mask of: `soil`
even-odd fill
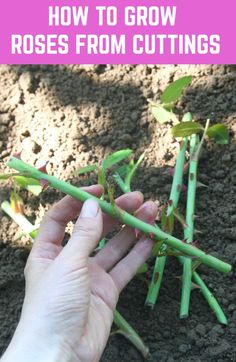
[[[141,65],[131,66],[92,65],[88,66],[0,66],[0,145],[1,161],[5,162],[10,154],[23,150],[22,156],[25,161],[35,164],[48,159],[48,170],[61,178],[79,185],[94,181],[85,178],[75,179],[72,172],[82,166],[98,162],[111,152],[128,146],[133,149],[136,157],[146,150],[146,157],[134,184],[134,188],[141,190],[147,198],[155,199],[160,206],[167,201],[172,179],[165,171],[168,166],[175,164],[176,146],[169,133],[170,125],[158,125],[150,114],[147,98],[157,102],[162,90],[172,81],[184,75],[192,74],[194,78],[192,85],[185,93],[177,106],[177,111],[191,111],[195,118],[202,121],[209,117],[215,122],[222,122],[230,128],[231,143],[225,146],[206,144],[200,165],[199,180],[209,187],[198,189],[197,210],[197,229],[201,230],[200,247],[233,264],[234,271],[226,276],[202,266],[198,271],[217,297],[227,316],[229,323],[227,327],[219,325],[198,290],[193,291],[191,301],[191,314],[187,320],[179,320],[180,282],[181,269],[174,258],[169,259],[158,303],[153,311],[144,306],[148,276],[135,278],[121,295],[118,309],[141,335],[150,349],[150,361],[166,362],[179,361],[215,361],[219,362],[236,361],[236,290],[235,277],[236,255],[236,145],[235,141],[236,127],[236,66],[145,66]],[[24,293],[24,280],[23,271],[28,252],[26,240],[14,242],[20,230],[5,215],[0,214],[1,225],[0,234],[0,353],[4,351],[10,340],[19,317]],[[122,336],[114,335],[110,339],[101,362],[142,361],[140,354]],[[39,222],[50,205],[63,195],[49,189],[38,198],[23,191],[23,196],[26,201],[26,213],[30,220]],[[0,184],[0,200],[9,198],[10,184]],[[1,162],[1,172],[5,168]]]

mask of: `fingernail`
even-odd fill
[[[91,199],[84,202],[80,215],[80,217],[90,218],[94,218],[97,214],[99,209],[99,206],[97,202]]]

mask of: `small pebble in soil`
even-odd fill
[[[183,353],[187,353],[191,348],[191,346],[186,344],[181,344],[183,345],[180,345],[178,349],[179,351],[179,352]]]
[[[236,228],[234,227],[230,228],[229,228],[225,230],[225,236],[231,240],[234,241],[236,240]],[[233,251],[236,251],[236,245],[235,243],[235,248],[232,247],[234,246],[232,244],[231,247],[232,248],[235,250]]]
[[[209,347],[208,346],[207,351],[210,357],[215,357],[225,352],[231,348],[229,344],[225,339],[221,340],[220,344],[215,346]]]
[[[224,154],[222,158],[222,161],[225,162],[230,162],[231,160],[231,155],[229,154]]]
[[[196,327],[196,331],[200,336],[204,336],[206,333],[206,329],[204,325],[202,324],[198,324]]]
[[[225,177],[225,172],[223,170],[219,170],[215,173],[215,177],[218,179],[221,179]]]
[[[132,139],[131,135],[127,134],[124,134],[120,136],[120,141],[124,142],[125,143],[132,143]]]
[[[31,84],[32,80],[31,75],[29,72],[25,72],[21,74],[19,80],[19,84],[20,86],[25,92],[30,90],[31,88]]]
[[[232,318],[233,321],[236,321],[236,309],[233,313]]]
[[[135,111],[134,112],[133,111],[131,115],[131,119],[134,123],[135,122],[139,119],[139,112]]]
[[[24,137],[30,137],[30,133],[29,130],[25,130],[23,131],[22,131],[21,135]]]
[[[204,339],[197,339],[196,341],[196,345],[198,348],[202,348],[204,345]]]
[[[236,305],[234,304],[230,304],[228,308],[229,311],[235,311],[236,309]]]
[[[10,121],[10,117],[8,113],[2,113],[4,114],[0,114],[0,124],[4,125],[8,125],[8,124]]]
[[[235,215],[231,215],[230,220],[232,223],[236,223],[236,213]]]
[[[33,153],[37,154],[41,151],[41,147],[37,142],[33,142],[32,149]]]

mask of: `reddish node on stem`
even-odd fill
[[[46,169],[46,164],[44,165],[39,168],[38,167],[38,171],[42,172],[43,173],[48,174],[47,170]]]
[[[187,243],[188,239],[186,238],[182,240],[183,243]]]
[[[173,204],[173,200],[169,199],[167,203],[168,203],[169,206],[172,206]]]
[[[141,231],[140,230],[135,228],[134,230],[135,234],[135,237],[138,238],[141,236]]]
[[[194,174],[192,173],[190,173],[190,180],[193,181],[194,179]]]
[[[192,247],[193,246],[197,248],[199,248],[199,241],[198,240],[194,240],[192,243]]]
[[[154,234],[153,233],[149,233],[150,238],[153,239],[154,238]]]
[[[15,154],[14,153],[13,157],[18,159],[21,160],[21,156],[22,152],[20,152]]]
[[[156,284],[158,281],[159,277],[159,273],[157,272],[155,272],[154,275],[154,283]]]
[[[146,223],[150,224],[150,225],[154,226],[155,222],[152,217],[150,218],[147,220],[146,219]]]
[[[40,186],[41,186],[43,191],[45,191],[49,185],[49,182],[48,181],[44,179],[40,179]]]

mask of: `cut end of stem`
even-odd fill
[[[189,316],[190,315],[186,313],[184,314],[180,314],[180,319],[187,319]]]
[[[153,310],[155,306],[155,303],[154,303],[147,301],[145,302],[145,306],[146,306]]]

